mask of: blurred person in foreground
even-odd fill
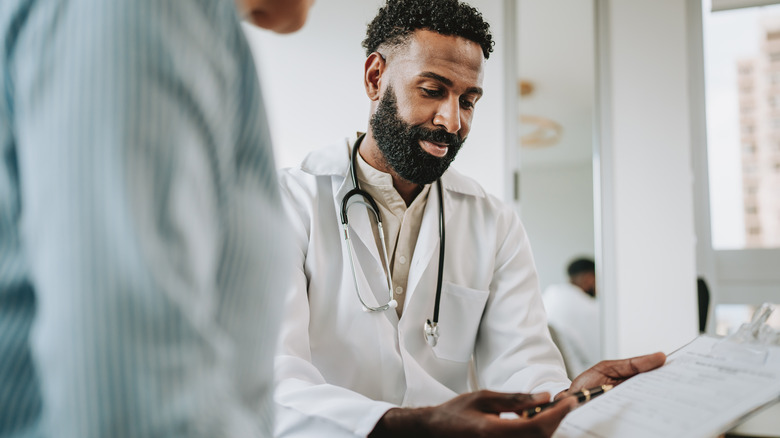
[[[284,293],[287,302],[276,366],[279,437],[548,437],[575,403],[569,392],[622,381],[636,374],[660,366],[666,357],[661,353],[618,361],[601,362],[570,383],[559,353],[550,338],[529,243],[519,219],[512,207],[487,194],[478,183],[448,167],[469,133],[483,91],[483,66],[493,48],[489,27],[477,10],[457,0],[388,0],[367,28],[363,82],[370,105],[367,133],[312,152],[299,167],[281,174],[282,194],[295,237],[292,242],[297,259],[294,280]],[[551,395],[565,401],[532,418],[501,418],[503,411],[516,413],[547,401]],[[469,392],[467,375],[473,357],[479,391]],[[434,332],[437,283],[441,285],[440,318]],[[381,230],[370,210],[372,197],[385,226]],[[349,200],[358,184],[364,193]],[[343,239],[349,230],[351,245]]]
[[[599,304],[596,298],[596,287],[595,264],[591,258],[577,258],[567,265],[568,283],[553,284],[544,289],[542,296],[549,323],[556,334],[558,346],[562,353],[571,376],[578,375],[598,362],[601,357],[601,322]]]
[[[277,340],[281,300],[279,294],[288,278],[284,223],[265,112],[253,61],[239,22],[241,17],[277,32],[291,32],[303,26],[311,0],[175,0],[3,0],[0,4],[0,366],[0,437],[270,437],[273,424],[271,356]]]

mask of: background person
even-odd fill
[[[550,326],[555,333],[556,342],[562,353],[571,378],[576,376],[597,363],[601,358],[601,322],[599,304],[596,298],[595,262],[588,258],[578,258],[569,263],[567,267],[568,283],[554,284],[547,287],[542,295]]]
[[[281,300],[277,292],[288,282],[288,252],[282,242],[287,237],[267,127],[255,70],[233,2],[214,0],[3,0],[0,4],[0,330],[0,437],[235,437],[272,436],[271,357],[276,344]],[[303,24],[311,0],[240,0],[241,14],[261,25],[281,31],[293,31]]]

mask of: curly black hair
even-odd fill
[[[490,30],[490,26],[483,18],[481,13],[474,8],[457,0],[387,0],[386,5],[379,9],[378,14],[368,25],[366,37],[362,44],[366,51],[367,56],[376,51],[383,44],[398,45],[404,44],[415,30],[422,29],[431,30],[443,35],[451,35],[465,38],[479,44],[486,60],[493,49],[494,42]]]

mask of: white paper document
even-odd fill
[[[555,438],[657,438],[711,438],[729,429],[748,414],[780,398],[780,346],[757,346],[724,342],[715,337],[701,336],[669,356],[666,365],[656,370],[635,376],[607,393],[576,409],[567,416],[553,436]]]

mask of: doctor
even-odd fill
[[[363,82],[372,106],[366,134],[311,153],[299,168],[285,171],[281,178],[283,199],[296,236],[294,245],[298,260],[296,280],[285,293],[287,304],[276,368],[277,436],[406,436],[549,436],[574,403],[565,391],[619,381],[664,363],[663,354],[599,364],[571,383],[567,378],[559,352],[550,339],[529,244],[517,214],[469,178],[448,167],[468,135],[474,111],[483,92],[483,65],[494,47],[489,27],[478,11],[456,0],[389,0],[368,27]],[[498,413],[525,409],[547,401],[550,393],[565,399],[557,407],[529,419],[500,419]],[[476,373],[476,386],[487,390],[469,393],[469,363],[473,356]]]

